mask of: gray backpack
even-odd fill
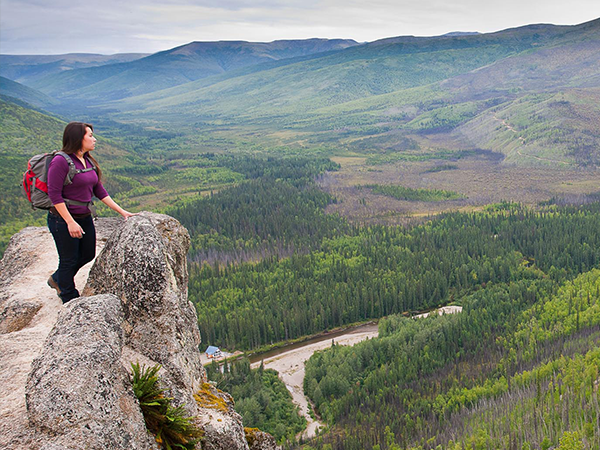
[[[28,167],[23,176],[22,188],[25,195],[31,204],[33,209],[42,209],[46,210],[50,209],[53,205],[48,195],[48,188],[47,181],[48,171],[51,161],[56,155],[60,155],[65,158],[69,165],[69,170],[63,185],[68,185],[72,183],[74,176],[80,173],[88,172],[96,169],[95,165],[90,161],[92,167],[84,169],[77,169],[73,161],[69,155],[61,151],[54,151],[56,152],[39,154],[32,157],[28,162]],[[92,202],[86,203],[73,200],[65,199],[65,203],[72,205],[88,206],[93,212]]]

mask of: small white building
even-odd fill
[[[222,352],[221,351],[218,347],[214,346],[208,346],[208,347],[205,352],[206,356],[209,358],[218,358],[222,356]]]

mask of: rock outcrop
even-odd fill
[[[52,237],[46,228],[28,227],[13,236],[0,263],[0,316],[0,408],[0,421],[2,428],[0,435],[0,449],[37,449],[42,445],[39,439],[43,439],[30,425],[25,402],[25,386],[31,369],[32,361],[42,353],[44,343],[56,323],[59,312],[63,310],[62,303],[54,291],[46,285],[47,277],[57,268],[58,258]],[[102,248],[108,236],[123,220],[116,218],[97,220],[97,250]],[[84,286],[90,264],[81,269],[76,278],[77,286]]]
[[[125,343],[133,355],[138,354],[162,366],[161,376],[177,402],[184,403],[191,414],[195,412],[193,394],[206,379],[206,372],[201,364],[199,351],[200,339],[195,309],[187,297],[188,274],[186,256],[190,241],[188,231],[170,216],[151,213],[143,213],[129,219],[125,224],[113,233],[90,271],[87,284],[83,292],[84,296],[106,293],[112,293],[120,299],[123,306],[124,316],[123,326]]]
[[[34,361],[26,389],[26,399],[30,424],[44,436],[42,449],[58,448],[69,449],[117,449],[146,450],[158,447],[147,431],[137,400],[128,381],[128,373],[121,363],[123,343],[123,308],[118,298],[109,294],[90,297],[83,297],[69,302],[45,343],[43,354]]]
[[[203,449],[275,449],[273,436],[255,430],[247,440],[240,416],[234,411],[232,398],[207,383],[206,373],[200,362],[200,341],[195,310],[187,298],[187,272],[186,255],[189,244],[188,232],[173,218],[161,214],[143,213],[118,223],[92,267],[82,296],[63,307],[58,300],[24,298],[20,302],[18,292],[1,293],[0,298],[0,332],[11,337],[29,332],[44,311],[54,311],[53,328],[36,336],[48,336],[43,345],[38,343],[30,362],[26,386],[15,397],[26,397],[27,424],[22,417],[11,417],[8,407],[1,410],[11,430],[6,440],[0,442],[7,448],[54,449],[159,449],[158,444],[147,430],[130,382],[131,362],[149,366],[160,364],[159,378],[176,405],[182,405],[204,431]],[[10,276],[14,281],[30,270],[42,247],[31,251],[26,248],[36,234],[44,233],[43,229],[27,229],[10,244],[0,267],[10,267]],[[0,364],[0,379],[7,379],[13,366]],[[37,282],[45,283],[51,264],[38,271],[48,271]],[[101,237],[103,223],[99,220],[96,226]],[[25,400],[18,408],[23,416]],[[19,340],[15,338],[14,351],[18,350]]]

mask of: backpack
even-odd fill
[[[65,178],[64,185],[68,185],[72,183],[74,176],[80,173],[88,172],[96,169],[95,165],[89,160],[92,167],[84,169],[77,169],[73,161],[69,155],[61,151],[53,151],[55,152],[35,155],[28,162],[28,167],[23,176],[22,188],[25,195],[31,204],[33,209],[40,209],[49,210],[53,205],[48,195],[48,188],[47,181],[48,171],[51,161],[56,155],[60,155],[65,158],[69,165],[69,170]],[[90,207],[91,203],[80,202],[74,200],[64,199],[65,203]]]

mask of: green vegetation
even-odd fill
[[[365,188],[370,189],[375,193],[385,195],[399,200],[418,201],[443,201],[464,198],[464,196],[453,191],[440,190],[434,189],[416,189],[395,185],[382,185],[371,184],[367,185],[359,186],[360,189]]]
[[[0,76],[0,98],[7,98],[7,100],[17,103],[23,102],[24,106],[48,107],[57,103],[57,101],[40,92],[13,81],[4,77]]]
[[[294,254],[287,258],[270,257],[259,262],[223,267],[206,265],[190,267],[189,297],[196,304],[202,340],[231,349],[246,349],[314,333],[347,324],[404,312],[432,308],[461,297],[490,283],[507,282],[524,275],[521,268],[534,260],[537,268],[546,271],[551,278],[558,280],[590,269],[600,262],[600,236],[595,232],[600,226],[600,217],[597,206],[580,209],[565,208],[557,210],[552,208],[538,212],[514,205],[502,205],[498,210],[475,214],[453,213],[425,225],[406,230],[401,228],[376,226],[352,230],[346,235],[323,239],[318,248],[307,254]]]
[[[449,130],[454,128],[472,118],[476,116],[479,111],[477,103],[471,102],[440,107],[427,112],[418,116],[406,124],[406,129],[421,130]]]
[[[210,86],[207,80],[198,80],[169,90],[123,100],[118,106],[122,110],[133,109],[149,118],[172,116],[177,110],[179,118],[188,117],[209,125],[217,124],[222,120],[257,124],[272,123],[288,126],[302,126],[304,121],[314,119],[309,116],[317,110],[354,101],[438,82],[479,68],[518,53],[531,50],[534,45],[555,43],[561,32],[545,35],[522,29],[481,37],[437,38],[426,39],[396,38],[363,45],[305,60],[291,60],[286,64],[251,73],[240,73],[237,77],[216,78]],[[198,103],[203,106],[200,112],[197,108]]]
[[[600,161],[595,150],[600,143],[600,130],[588,119],[581,118],[596,116],[598,112],[597,100],[598,96],[596,92],[583,93],[578,90],[565,89],[561,92],[550,94],[535,94],[525,95],[488,110],[461,128],[474,142],[484,147],[507,155],[507,161],[527,165],[554,165],[558,163],[564,165],[597,166]]]
[[[192,418],[186,416],[185,410],[181,406],[175,407],[171,404],[172,399],[165,396],[165,389],[161,388],[158,375],[160,365],[147,368],[136,363],[132,363],[132,373],[130,377],[134,393],[138,399],[147,429],[154,434],[157,443],[165,450],[172,450],[176,448],[191,450],[195,449],[198,442],[203,435],[203,431],[197,428],[192,422]]]
[[[441,164],[432,167],[424,171],[423,173],[435,173],[443,171],[452,170],[457,170],[458,166],[454,164]]]
[[[215,363],[207,367],[207,373],[210,380],[216,382],[219,388],[231,394],[236,399],[235,409],[243,417],[243,422],[246,427],[257,428],[273,435],[280,445],[286,441],[295,441],[295,436],[306,427],[306,420],[299,415],[297,407],[293,404],[291,395],[274,370],[264,370],[262,365],[256,369],[250,369],[249,359],[244,359],[223,366],[224,371]]]
[[[310,180],[325,170],[335,170],[338,166],[325,159],[294,157],[279,158],[207,156],[227,168],[243,175],[248,181],[205,197],[196,197],[167,209],[167,213],[178,219],[190,231],[192,238],[190,259],[196,262],[223,263],[257,259],[266,255],[287,254],[316,246],[326,236],[331,236],[349,227],[337,217],[325,214],[323,210],[333,199],[315,187]],[[199,269],[192,268],[195,274]]]
[[[486,287],[462,300],[464,309],[460,314],[416,320],[394,315],[380,322],[380,337],[349,348],[337,347],[315,355],[308,361],[305,389],[326,419],[337,427],[309,448],[324,448],[341,434],[343,444],[334,448],[408,448],[412,449],[521,448],[548,448],[575,438],[581,448],[596,448],[600,443],[599,410],[597,386],[600,363],[600,270],[594,269],[564,283],[555,283],[537,268],[524,266],[522,275],[507,283],[489,283]]]

